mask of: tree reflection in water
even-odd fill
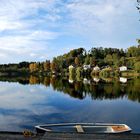
[[[56,90],[62,92],[71,96],[72,97],[80,99],[85,99],[83,98],[89,97],[92,99],[101,99],[99,100],[108,99],[112,99],[123,98],[125,95],[129,99],[133,101],[137,101],[140,102],[140,89],[139,91],[140,83],[140,78],[137,78],[130,80],[129,79],[127,83],[122,83],[117,79],[100,79],[99,82],[95,81],[94,79],[88,80],[87,81],[89,82],[85,82],[85,79],[83,80],[74,81],[73,83],[69,82],[69,79],[67,78],[55,77],[39,77],[32,76],[28,77],[0,77],[0,81],[17,82],[18,82],[21,84],[42,84],[46,86],[46,88],[51,85],[55,91]]]

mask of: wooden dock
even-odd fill
[[[29,136],[25,137],[22,133],[0,133],[0,140],[140,140],[140,134],[130,134],[132,133],[128,134],[86,134],[78,133],[80,134],[76,133],[78,134],[70,133],[46,133],[43,135],[39,135]]]

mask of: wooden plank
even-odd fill
[[[78,133],[83,133],[84,131],[81,125],[77,125],[75,126],[76,128]]]

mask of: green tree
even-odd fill
[[[117,53],[113,53],[112,55],[113,59],[113,63],[115,67],[118,67],[119,65],[119,57]]]
[[[126,62],[125,57],[121,57],[120,60],[120,62],[119,62],[121,66],[126,64]]]
[[[138,44],[140,45],[140,39],[137,39]]]
[[[85,60],[84,64],[87,65],[91,64],[90,63],[90,56],[88,54],[85,59]]]
[[[95,65],[96,67],[96,59],[94,57],[90,57],[90,65],[94,67]]]
[[[140,72],[140,61],[139,61],[135,63],[134,66],[135,70],[138,72]]]
[[[139,48],[135,46],[131,46],[133,47],[129,47],[127,52],[127,56],[130,57],[136,57],[140,55],[140,48]]]
[[[76,66],[79,66],[80,65],[80,61],[78,57],[76,57],[74,61]]]
[[[81,67],[77,67],[76,71],[76,75],[77,77],[81,77],[82,73],[82,68]]]
[[[109,54],[104,58],[106,59],[104,59],[107,64],[112,65],[113,61],[112,55],[110,54]]]
[[[138,11],[139,11],[140,14],[140,0],[137,0],[137,6],[136,6]]]

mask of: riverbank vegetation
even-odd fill
[[[71,77],[77,77],[98,76],[109,77],[123,75],[130,76],[128,75],[135,76],[139,76],[140,70],[140,41],[138,38],[138,45],[136,46],[132,46],[125,50],[121,49],[113,48],[105,48],[101,47],[95,48],[91,48],[91,50],[87,51],[83,48],[74,49],[67,53],[56,57],[54,57],[52,61],[48,60],[47,60],[43,62],[22,62],[18,64],[1,64],[0,67],[0,76],[8,75],[12,76],[13,75],[34,75],[38,76],[41,75],[45,76],[52,75],[63,75]]]

